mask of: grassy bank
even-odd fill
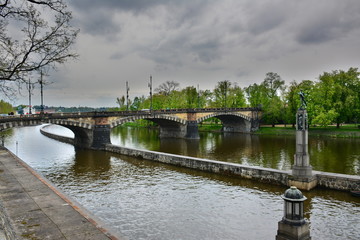
[[[347,124],[340,127],[341,128],[336,128],[336,126],[321,127],[317,127],[311,126],[309,129],[309,136],[323,136],[339,138],[360,138],[360,129],[357,124]],[[266,125],[262,125],[259,130],[253,133],[259,135],[295,135],[295,129],[290,125],[285,126],[283,125],[277,125],[274,127]],[[201,131],[216,132],[220,132],[222,128],[222,124],[211,124],[207,123],[205,124],[199,124],[198,128],[200,132]],[[157,124],[143,120],[133,122],[124,124],[124,126],[132,127],[136,127],[155,128]]]
[[[222,127],[222,125],[220,124],[202,124],[198,125],[199,132],[200,131],[208,131],[217,132],[221,131]]]
[[[312,136],[323,136],[339,138],[360,138],[360,130],[357,125],[351,124],[347,124],[349,125],[344,125],[339,128],[336,128],[336,126],[320,127],[315,127],[313,126],[309,128],[309,135]],[[283,127],[285,126],[281,125],[273,127],[269,126],[261,126],[259,130],[254,134],[269,135],[294,135],[296,130],[294,129],[296,128],[288,127]]]

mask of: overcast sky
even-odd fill
[[[178,0],[104,0],[100,1],[78,0],[67,2],[73,14],[73,25],[81,30],[74,47],[80,56],[78,60],[66,63],[48,77],[52,84],[45,87],[45,105],[62,106],[116,106],[116,98],[126,94],[125,85],[129,81],[131,98],[149,94],[148,81],[152,74],[154,88],[166,81],[175,81],[180,83],[180,87],[193,86],[212,90],[219,81],[228,80],[244,87],[263,81],[267,72],[276,72],[288,83],[293,80],[300,82],[305,79],[316,80],[320,74],[334,70],[347,70],[351,67],[359,67],[360,51],[360,0],[256,0]],[[35,91],[32,104],[40,104],[40,98]],[[18,99],[18,103],[27,103],[26,97]]]

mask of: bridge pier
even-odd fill
[[[189,121],[188,120],[186,124],[182,124],[171,122],[165,122],[167,123],[162,122],[161,125],[158,120],[157,123],[159,124],[160,130],[160,135],[158,135],[162,138],[178,138],[195,139],[199,139],[198,126],[197,122],[195,121]]]
[[[111,143],[110,136],[110,131],[111,129],[107,118],[95,118],[95,125],[92,126],[94,127],[89,129],[76,126],[69,126],[63,125],[73,131],[75,136],[74,137],[74,144],[76,147],[90,149],[103,149],[105,145],[106,144]]]

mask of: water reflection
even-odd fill
[[[113,143],[125,146],[152,150],[170,153],[210,159],[237,163],[254,166],[258,166],[286,170],[290,170],[293,162],[295,151],[295,136],[263,136],[246,134],[230,133],[218,133],[200,132],[200,140],[172,139],[159,139],[157,130],[153,130],[142,128],[135,129],[135,128],[118,127],[113,130],[111,139]],[[360,139],[341,139],[314,137],[309,137],[309,151],[311,164],[314,170],[339,173],[358,175],[360,174]]]
[[[114,228],[133,239],[240,239],[272,239],[276,236],[277,224],[283,214],[283,200],[279,197],[287,188],[243,179],[217,175],[109,153],[98,151],[79,150],[70,145],[57,142],[43,136],[39,132],[39,127],[13,129],[5,144],[14,152],[16,141],[19,141],[19,156],[73,198]],[[226,146],[231,146],[233,153],[245,162],[262,164],[271,166],[284,164],[292,154],[285,147],[275,151],[276,146],[292,144],[293,138],[266,138],[248,135],[241,137],[234,135],[208,134],[205,140],[196,141],[176,140],[159,140],[154,143],[145,143],[135,135],[128,141],[122,138],[122,142],[140,146],[155,147],[185,152],[189,154],[199,154],[196,148],[201,149],[201,154],[209,154],[209,156],[224,156],[231,159],[232,154],[226,152]],[[305,217],[310,221],[311,235],[314,239],[357,239],[360,234],[359,222],[360,210],[360,199],[343,192],[318,189],[304,194],[308,199],[305,203]],[[273,160],[267,163],[268,156],[277,155],[278,161]],[[150,138],[146,135],[139,135],[149,139],[158,139],[154,133]],[[319,142],[320,146],[329,142]],[[258,159],[251,161],[251,157]],[[118,135],[112,136],[119,139]]]

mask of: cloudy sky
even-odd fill
[[[131,98],[149,94],[148,81],[152,74],[154,88],[166,81],[175,81],[180,83],[180,87],[199,85],[200,89],[213,89],[217,82],[225,80],[235,82],[242,87],[262,82],[267,72],[276,72],[288,83],[293,80],[300,81],[305,79],[316,80],[321,73],[339,69],[346,70],[351,67],[360,67],[360,0],[260,0],[256,1],[250,0],[120,0],[78,0],[67,2],[73,14],[74,24],[81,31],[74,47],[80,56],[78,60],[67,63],[56,72],[52,72],[48,80],[54,83],[45,87],[45,105],[64,106],[116,106],[116,98],[126,94],[125,83],[129,81]],[[34,105],[41,101],[35,92],[33,99]]]

